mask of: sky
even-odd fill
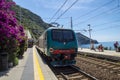
[[[17,3],[16,4],[21,6],[22,7],[27,9],[38,15],[47,23],[58,22],[56,23],[60,24],[59,28],[60,27],[63,25],[64,28],[71,28],[70,22],[72,16],[73,29],[75,32],[79,32],[87,36],[88,37],[90,37],[89,34],[89,26],[87,25],[90,25],[91,32],[91,38],[96,40],[100,42],[113,41],[120,41],[120,0],[16,0],[12,0]],[[63,4],[64,3],[66,4],[63,6],[55,16],[54,15]],[[70,6],[76,1],[76,2],[70,9]]]

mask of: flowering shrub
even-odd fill
[[[8,1],[4,0],[0,0],[0,51],[7,51],[9,55],[17,56],[18,54],[16,53],[20,50],[19,48],[20,44],[25,40],[25,35],[23,27],[19,25],[15,17],[15,15],[14,11],[10,11],[12,10],[10,9],[12,5],[16,5],[15,4],[14,2],[11,2],[7,0]]]

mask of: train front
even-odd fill
[[[76,36],[73,30],[67,29],[53,29],[49,32],[48,36],[50,40],[48,40],[49,46],[48,44],[49,53],[51,56],[51,64],[54,66],[63,66],[74,65],[76,62],[75,58],[77,54],[78,48],[76,37]]]

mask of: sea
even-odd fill
[[[98,44],[94,44],[95,49],[96,48],[101,44],[104,45],[102,46],[108,50],[115,50],[114,45],[115,41],[110,41],[112,42],[99,42]],[[90,48],[90,44],[82,44],[84,45],[79,45],[80,48]],[[120,47],[120,41],[118,41],[119,45]]]

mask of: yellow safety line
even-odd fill
[[[35,47],[33,47],[33,51],[34,63],[34,79],[37,80],[44,80],[44,75],[43,77],[42,71],[40,67],[40,66],[37,56],[35,49]]]

